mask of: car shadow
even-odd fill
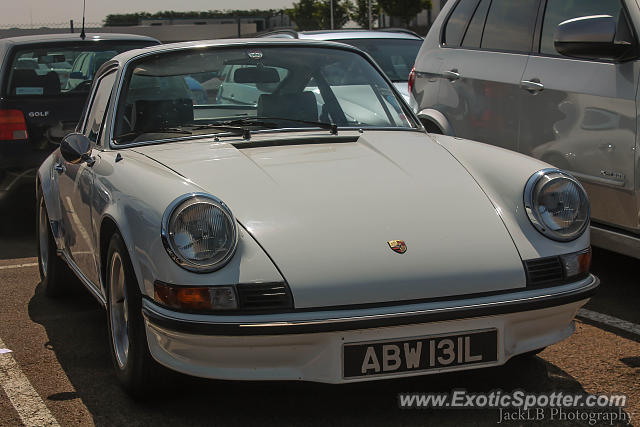
[[[601,284],[596,294],[584,308],[615,317],[640,325],[640,290],[637,273],[640,269],[640,260],[598,248],[593,248],[593,260],[591,272],[601,280]]]
[[[36,212],[35,191],[33,185],[28,187],[22,186],[19,190],[9,194],[3,194],[0,198],[0,243],[0,260],[7,259],[33,257],[37,255],[36,235]]]
[[[142,401],[133,401],[120,387],[113,373],[108,346],[105,313],[88,293],[81,289],[62,299],[48,299],[44,293],[39,284],[28,305],[30,318],[45,328],[49,340],[46,345],[55,355],[75,390],[41,397],[50,402],[81,399],[97,425],[174,425],[178,424],[201,425],[286,425],[290,424],[335,425],[423,425],[427,422],[436,425],[472,424],[477,425],[494,425],[498,420],[498,410],[455,410],[437,409],[400,410],[398,393],[411,392],[423,393],[432,392],[447,393],[454,389],[479,392],[523,390],[536,393],[556,391],[584,393],[582,385],[566,372],[538,357],[516,359],[501,367],[472,371],[391,380],[339,385],[332,385],[298,382],[240,382],[205,380],[174,373],[167,375],[161,385]]]

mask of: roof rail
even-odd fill
[[[386,32],[398,33],[402,33],[412,35],[420,38],[424,38],[424,37],[413,31],[405,28],[381,28],[376,30]]]
[[[277,29],[279,30],[268,31],[264,33],[255,36],[261,38],[268,37],[291,38],[298,39],[299,37],[298,32],[292,29]]]

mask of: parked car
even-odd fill
[[[140,395],[157,375],[158,364],[198,377],[244,380],[297,380],[342,383],[501,365],[516,355],[532,353],[569,336],[574,330],[573,317],[600,283],[588,272],[591,257],[588,228],[589,202],[578,181],[543,162],[506,150],[444,136],[429,136],[368,55],[345,44],[313,41],[257,39],[188,42],[125,52],[106,62],[98,71],[90,99],[76,133],[69,134],[40,167],[38,175],[38,257],[44,292],[50,296],[62,294],[70,281],[61,279],[70,269],[107,310],[109,344],[117,377],[130,392]],[[229,64],[246,65],[234,71],[236,81],[272,85],[253,107],[227,103],[194,106],[184,80],[195,73],[218,73]],[[335,89],[355,85],[361,96],[360,104],[342,102]],[[369,105],[368,117],[358,108]],[[276,69],[287,70],[283,80]],[[318,98],[325,102],[319,114]]]
[[[77,34],[56,34],[18,37],[0,39],[0,201],[12,190],[22,189],[22,184],[27,184],[32,190],[36,170],[42,162],[58,145],[63,136],[74,129],[79,119],[91,85],[97,57],[102,62],[123,51],[160,43],[152,38],[133,35],[111,34],[88,34],[84,40]],[[86,63],[87,67],[80,70],[79,63]]]
[[[516,2],[505,0],[461,0],[448,2],[427,36],[416,61],[414,86],[411,92],[413,107],[427,128],[432,132],[474,139],[531,155],[570,172],[582,182],[592,201],[592,240],[594,245],[640,258],[640,184],[637,179],[637,97],[640,66],[637,36],[640,26],[640,10],[636,1],[618,0],[595,1],[527,0]]]
[[[385,29],[383,30],[337,30],[305,31],[299,32],[292,30],[277,30],[263,34],[259,37],[320,40],[344,43],[358,48],[371,55],[407,102],[409,101],[408,90],[408,81],[410,72],[414,64],[415,59],[422,44],[423,38],[416,33],[405,29]]]

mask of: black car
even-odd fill
[[[159,44],[158,40],[149,37],[124,34],[87,34],[83,39],[77,34],[51,34],[0,39],[0,202],[12,191],[32,182],[37,168],[50,152],[56,148],[63,136],[74,130],[77,122],[80,118],[95,73],[102,64],[119,53],[129,50]]]

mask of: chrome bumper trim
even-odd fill
[[[497,315],[548,308],[568,304],[589,298],[599,286],[599,280],[591,274],[580,286],[569,289],[565,286],[541,289],[532,294],[530,290],[514,292],[495,296],[491,301],[478,298],[476,302],[472,299],[463,304],[459,301],[437,303],[440,307],[412,310],[410,306],[398,306],[402,311],[390,313],[343,317],[331,317],[319,319],[303,319],[270,321],[259,315],[244,317],[263,321],[225,321],[219,316],[209,316],[211,321],[196,319],[192,316],[167,310],[157,305],[148,299],[143,300],[142,312],[149,324],[172,331],[197,335],[236,336],[261,335],[302,334],[342,331],[397,326]],[[314,312],[307,312],[306,315],[314,316]]]

